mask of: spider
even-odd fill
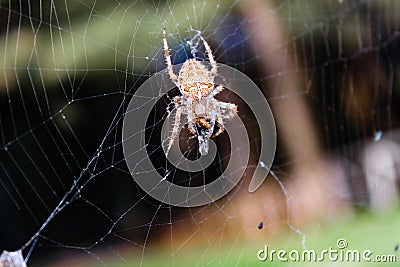
[[[211,48],[201,35],[200,38],[203,42],[212,70],[208,70],[206,66],[201,62],[193,58],[186,60],[180,70],[178,76],[173,73],[170,53],[166,37],[166,32],[164,27],[163,32],[163,44],[168,74],[170,79],[178,88],[181,95],[174,97],[173,102],[176,109],[175,119],[173,128],[166,153],[167,157],[174,141],[178,136],[181,123],[181,115],[186,115],[187,128],[193,135],[197,137],[199,144],[199,151],[201,155],[207,155],[209,148],[209,139],[219,136],[224,130],[224,119],[232,119],[237,113],[237,105],[220,101],[214,98],[219,93],[225,88],[221,85],[215,87],[214,83],[214,79],[217,73],[217,64],[213,57]],[[219,129],[214,133],[215,126]]]

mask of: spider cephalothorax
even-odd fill
[[[175,120],[174,125],[166,153],[168,155],[174,141],[178,137],[182,113],[187,116],[186,120],[188,129],[192,134],[196,136],[199,142],[199,151],[202,156],[208,153],[208,144],[209,138],[219,136],[224,130],[224,119],[229,119],[236,115],[237,107],[235,104],[223,102],[215,99],[215,96],[225,88],[221,85],[214,87],[214,78],[217,73],[217,65],[213,57],[210,47],[206,41],[200,36],[206,50],[211,67],[209,71],[206,66],[201,62],[194,59],[189,59],[185,61],[180,70],[178,78],[173,72],[171,58],[166,37],[165,29],[163,29],[163,41],[165,57],[168,73],[171,80],[179,88],[181,95],[174,98],[174,102],[176,110]],[[218,129],[214,135],[214,126],[218,126]]]

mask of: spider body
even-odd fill
[[[210,138],[220,135],[224,130],[224,119],[229,119],[236,115],[237,111],[237,107],[235,104],[223,102],[215,99],[215,96],[225,88],[221,86],[214,87],[214,78],[217,73],[217,66],[212,54],[211,49],[207,42],[200,36],[204,44],[212,70],[208,70],[206,66],[201,62],[194,59],[189,59],[185,61],[180,70],[178,76],[175,75],[172,69],[171,57],[166,38],[165,28],[163,30],[163,37],[164,53],[167,66],[168,74],[172,82],[179,88],[181,95],[174,98],[174,103],[176,110],[174,125],[166,153],[167,156],[174,141],[178,137],[181,124],[181,116],[185,114],[188,130],[197,137],[199,144],[199,151],[202,156],[208,154],[208,143]],[[214,133],[216,125],[218,130]]]

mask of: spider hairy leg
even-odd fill
[[[178,137],[179,133],[179,129],[181,124],[180,121],[181,121],[182,109],[181,107],[178,107],[176,110],[174,125],[170,138],[167,150],[165,154],[166,156],[167,157],[172,146],[176,138]]]
[[[230,119],[234,117],[237,113],[237,105],[230,103],[228,103],[216,100],[217,104],[221,111],[220,113],[222,117],[226,119]]]
[[[207,97],[209,98],[212,98],[218,94],[225,89],[222,85],[217,86]]]
[[[174,82],[179,88],[178,83],[178,77],[173,73],[172,66],[171,57],[167,41],[166,36],[166,31],[164,27],[163,29],[163,38],[164,54],[167,65],[167,68],[169,76],[172,82]]]
[[[212,68],[211,71],[211,75],[214,76],[217,74],[217,65],[215,60],[214,59],[211,48],[210,47],[206,40],[201,36],[200,37],[204,44],[209,60]]]
[[[237,106],[234,104],[224,102],[213,99],[212,104],[213,105],[216,112],[218,131],[212,136],[213,138],[218,136],[223,133],[225,129],[224,124],[224,119],[230,119],[234,117],[237,113]]]
[[[218,136],[224,132],[225,128],[219,123],[217,123],[218,129],[218,130],[213,136],[212,134],[212,138],[214,138]]]

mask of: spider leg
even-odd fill
[[[211,109],[210,116],[211,131],[210,129],[209,137],[215,137],[219,135],[224,131],[222,113],[221,115],[221,111],[218,105],[218,101],[216,99],[212,98],[210,100]],[[216,134],[214,136],[213,133],[215,125],[218,125],[219,128]],[[221,86],[222,89],[221,90],[224,88]],[[214,89],[217,90],[219,89]]]
[[[212,136],[214,138],[221,134],[225,131],[225,128],[223,127],[219,124],[218,123],[218,127],[219,127],[217,132]]]
[[[180,125],[181,118],[182,112],[182,108],[179,107],[178,106],[176,111],[174,125],[170,138],[167,150],[165,155],[168,156],[169,152],[172,147],[174,140],[178,137]]]
[[[193,126],[189,126],[189,123],[187,127],[189,131],[192,135],[195,135],[197,131],[194,124],[192,123]]]
[[[209,60],[212,68],[211,69],[211,75],[214,77],[217,73],[217,65],[215,60],[214,59],[211,49],[209,45],[206,41],[201,35],[200,37],[204,44]]]
[[[176,75],[173,73],[172,66],[171,57],[167,41],[166,36],[166,32],[164,27],[163,29],[163,38],[164,54],[167,65],[167,68],[169,76],[172,82],[179,87],[178,83],[178,79]]]
[[[220,101],[216,100],[218,106],[220,110],[219,114],[222,118],[229,119],[233,118],[237,113],[237,105],[230,103]],[[219,121],[220,123],[222,122],[220,121]]]
[[[237,111],[237,106],[234,104],[224,102],[213,99],[212,104],[213,105],[215,110],[216,110],[216,115],[217,119],[218,131],[211,137],[216,137],[223,133],[225,129],[224,124],[224,119],[230,119],[234,117],[236,115]]]
[[[207,97],[210,98],[214,98],[214,96],[218,94],[225,89],[222,85],[217,86]]]

